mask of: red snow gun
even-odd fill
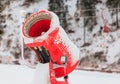
[[[22,30],[24,41],[24,42],[28,48],[32,49],[36,54],[36,56],[40,63],[49,63],[50,73],[50,79],[52,83],[50,84],[68,84],[66,83],[59,83],[53,78],[62,77],[67,78],[67,75],[72,71],[73,71],[78,64],[79,62],[79,50],[71,41],[68,37],[64,30],[63,29],[60,25],[58,17],[55,13],[46,10],[42,10],[33,14],[29,17],[26,20],[23,24]],[[53,74],[54,72],[54,76]]]
[[[103,25],[104,23],[103,32],[105,33],[109,33],[109,29],[107,25],[106,21],[103,15],[103,11],[102,10],[101,17],[102,15]]]

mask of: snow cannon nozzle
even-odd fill
[[[50,29],[51,17],[50,13],[49,13],[46,11],[40,11],[40,12],[33,14],[28,18],[26,20],[23,26],[23,34],[27,37],[37,37],[43,34],[44,33],[45,33]]]
[[[24,42],[28,48],[29,48],[35,52],[37,54],[35,55],[38,60],[39,63],[49,63],[50,69],[52,69],[55,77],[63,77],[67,75],[74,70],[77,65],[78,65],[79,61],[79,50],[76,46],[68,37],[64,30],[60,25],[58,17],[56,14],[50,11],[42,11],[44,10],[37,12],[31,15],[31,16],[27,18],[23,25],[22,30]]]

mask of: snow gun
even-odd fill
[[[64,30],[60,25],[60,23],[57,15],[54,13],[50,11],[44,10],[42,10],[33,14],[29,17],[27,18],[23,24],[22,31],[23,36],[25,45],[36,53],[36,58],[38,59],[39,63],[45,64],[48,63],[49,65],[49,74],[50,84],[68,84],[68,74],[73,71],[78,64],[79,62],[79,50],[71,41],[68,37]],[[64,81],[58,81],[55,79],[60,77],[63,77],[64,79]]]

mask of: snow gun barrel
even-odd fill
[[[63,29],[60,25],[59,20],[57,16],[57,15],[52,12],[44,10],[43,10],[41,11],[40,11],[31,15],[31,16],[27,18],[23,25],[22,31],[23,35],[24,41],[27,47],[30,48],[35,51],[37,58],[38,58],[40,63],[47,63],[52,62],[53,64],[54,69],[56,73],[56,77],[59,77],[67,75],[69,73],[74,70],[77,65],[79,61],[79,50],[69,39],[67,35]]]

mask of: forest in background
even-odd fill
[[[109,54],[107,51],[109,47],[109,52],[111,52],[111,46],[110,45],[120,40],[119,29],[120,31],[120,0],[45,0],[46,1],[45,3],[48,7],[44,9],[47,9],[54,12],[59,16],[60,22],[62,26],[65,30],[72,41],[79,47],[81,54],[80,68],[87,67],[87,68],[91,67],[97,69],[111,71],[111,69],[119,70],[118,66],[120,66],[120,56],[118,52],[117,51],[117,55],[113,56],[113,58],[107,58]],[[19,7],[27,9],[28,8],[32,10],[27,10],[28,14],[28,16],[37,11],[42,8],[38,7],[41,6],[40,2],[44,2],[44,0],[21,0],[22,1],[14,0],[1,0],[0,3],[0,58],[2,63],[9,63],[13,64],[15,63],[19,64],[19,59],[21,59],[20,43],[19,36],[20,34],[19,29],[21,25],[19,19],[13,19],[16,18],[13,13],[14,9],[11,9],[13,2],[15,5],[17,1],[21,3],[17,5],[14,6],[18,7],[18,11],[16,8],[17,13],[20,9]],[[104,48],[103,47],[99,49],[97,50],[99,51],[92,50],[92,48],[96,48],[100,45],[96,45],[94,41],[97,43],[102,44],[100,43],[99,43],[102,37],[104,37],[104,36],[101,29],[104,28],[104,23],[100,22],[99,17],[101,17],[101,11],[104,11],[103,14],[106,19],[106,21],[110,31],[109,37],[105,37],[107,38],[105,39],[110,38],[108,45]],[[30,58],[31,54],[27,48],[25,46],[25,52],[26,58]],[[111,59],[115,60],[114,62],[110,63],[108,63],[109,59],[111,60]],[[12,25],[7,23],[9,23],[9,21],[13,22]],[[119,35],[114,35],[114,33],[116,33]],[[37,3],[37,6],[33,5]],[[107,15],[106,10],[109,14]],[[33,7],[33,9],[31,8],[29,7]],[[115,49],[119,50],[116,48],[115,48]],[[117,60],[114,59],[118,58],[117,59]]]

